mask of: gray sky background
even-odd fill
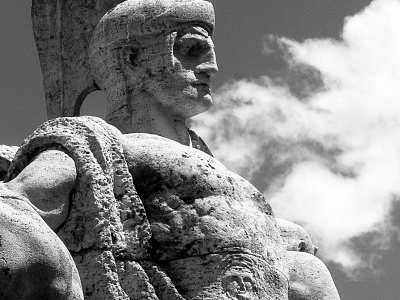
[[[391,43],[399,41],[400,26],[393,26],[396,30],[387,30],[395,16],[400,20],[400,0],[369,0],[334,1],[330,0],[266,0],[238,1],[219,0],[213,2],[216,12],[217,23],[214,39],[220,73],[215,77],[214,84],[216,109],[205,119],[200,118],[195,125],[212,147],[216,156],[231,168],[247,178],[270,198],[277,215],[301,223],[315,236],[320,248],[320,257],[327,263],[343,300],[391,300],[399,298],[400,259],[398,231],[400,224],[399,192],[396,186],[400,178],[400,144],[390,142],[399,138],[392,129],[400,125],[396,116],[396,82],[387,85],[400,71],[387,57],[397,57],[389,51]],[[0,73],[0,144],[18,145],[38,126],[46,120],[45,104],[40,69],[31,29],[30,12],[30,1],[0,1]],[[104,100],[99,94],[88,97],[83,113],[101,115],[104,110]],[[349,18],[345,36],[342,35],[345,18],[356,14],[357,18]],[[311,202],[307,187],[319,197]],[[365,32],[370,23],[375,23],[373,33]],[[231,128],[235,128],[238,137],[230,138]],[[382,145],[383,152],[375,148],[370,145]],[[298,215],[291,214],[287,208],[297,211]],[[304,213],[298,204],[309,210]],[[359,13],[368,6],[367,13]],[[383,84],[375,86],[375,79]],[[327,111],[327,115],[321,116],[321,111]],[[385,72],[391,75],[388,80],[385,76]],[[383,168],[389,160],[389,168]],[[259,110],[265,115],[256,115]]]

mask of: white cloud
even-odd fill
[[[311,39],[300,43],[286,38],[267,38],[266,53],[270,54],[277,43],[286,58],[289,70],[306,77],[306,81],[300,77],[300,85],[263,77],[253,81],[243,80],[228,84],[214,94],[215,110],[195,118],[195,129],[210,145],[216,157],[232,169],[262,188],[272,205],[277,216],[300,223],[307,229],[317,242],[325,259],[332,260],[350,269],[365,266],[366,261],[355,252],[351,252],[345,245],[349,240],[366,232],[376,230],[384,221],[389,212],[393,196],[400,193],[400,0],[375,0],[359,14],[346,18],[341,40],[323,39]],[[385,230],[381,230],[382,240],[377,247],[385,247]],[[318,87],[318,82],[324,82],[324,88]]]

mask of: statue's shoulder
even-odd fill
[[[158,156],[168,160],[172,163],[178,158],[182,157],[189,158],[188,162],[199,160],[215,161],[215,163],[219,164],[223,167],[211,154],[201,149],[194,144],[191,146],[186,146],[167,138],[153,134],[143,133],[132,133],[123,135],[122,142],[124,152],[128,159],[135,163],[138,159],[141,162],[146,159],[150,160],[153,159],[158,159]]]
[[[230,171],[220,162],[212,156],[196,148],[185,146],[172,140],[151,134],[136,133],[134,134],[124,135],[123,144],[124,152],[124,156],[135,185],[139,192],[144,191],[145,195],[141,198],[146,198],[146,195],[156,193],[160,191],[160,187],[165,187],[165,190],[173,190],[184,195],[196,198],[211,196],[226,197],[231,197],[243,203],[247,201],[250,206],[256,205],[263,211],[270,215],[272,211],[270,206],[262,194],[249,182],[240,176]]]
[[[140,147],[147,144],[155,145],[159,146],[163,148],[168,148],[172,147],[179,148],[183,151],[188,148],[187,147],[179,143],[164,137],[157,135],[145,133],[132,133],[128,134],[125,134],[123,139],[126,143],[128,147],[132,147],[135,144]],[[213,157],[212,153],[202,138],[198,135],[192,130],[188,129],[188,131],[192,144],[191,148],[198,150],[212,157]]]
[[[167,176],[169,174],[181,174],[191,172],[193,175],[198,173],[199,177],[204,173],[216,173],[230,175],[230,173],[225,166],[208,153],[192,146],[186,146],[167,138],[156,135],[144,133],[132,133],[123,136],[122,142],[125,158],[130,169],[134,173],[140,168],[146,167],[154,169]]]

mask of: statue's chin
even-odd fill
[[[179,110],[177,114],[178,115],[182,117],[182,119],[187,119],[195,116],[205,112],[211,108],[213,103],[211,96],[212,95],[204,95],[203,97],[199,97],[187,103],[186,104],[183,109],[179,107]]]
[[[211,92],[209,86],[203,85],[199,85],[195,87],[191,87],[188,89],[183,91],[183,95],[179,102],[180,103],[171,109],[178,111],[177,112],[185,118],[189,118],[197,115],[206,111],[210,109],[213,103]]]

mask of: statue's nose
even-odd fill
[[[234,279],[238,285],[238,291],[241,293],[245,293],[247,290],[244,282],[242,277],[239,276],[235,276],[233,277]]]
[[[239,300],[249,300],[250,298],[247,289],[243,280],[244,279],[239,277],[236,281],[237,281],[238,285],[239,285],[238,292],[236,295],[236,298]]]
[[[199,73],[205,73],[209,76],[211,77],[215,75],[218,71],[218,69],[215,52],[214,49],[210,49],[210,50],[205,56],[203,62],[196,67],[196,72]]]

